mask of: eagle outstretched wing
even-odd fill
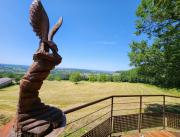
[[[61,26],[63,22],[63,18],[61,17],[58,21],[56,25],[55,25],[51,31],[50,31],[48,40],[50,41],[54,39],[53,38],[56,33]]]
[[[30,8],[30,24],[32,25],[33,29],[33,30],[36,34],[41,40],[46,40],[44,41],[48,40],[49,26],[49,19],[45,10],[44,9],[42,4],[40,0],[33,0],[33,2]]]

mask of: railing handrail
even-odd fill
[[[180,98],[180,96],[167,95],[164,96],[167,97],[171,97],[176,98]]]
[[[75,120],[68,123],[67,125],[71,124],[82,119],[95,113],[107,107],[111,106],[110,111],[109,111],[96,119],[84,125],[77,129],[72,132],[68,133],[67,136],[68,136],[74,133],[79,131],[80,129],[85,127],[94,122],[98,120],[97,119],[101,118],[106,115],[110,113],[110,117],[111,133],[112,135],[113,127],[114,127],[113,122],[113,112],[116,111],[120,111],[118,110],[114,110],[113,107],[114,102],[114,98],[124,98],[128,99],[128,97],[130,98],[134,97],[139,99],[137,103],[139,103],[140,104],[138,108],[136,109],[139,109],[138,118],[138,129],[139,133],[141,133],[142,125],[142,120],[143,116],[142,111],[142,104],[145,103],[143,100],[143,97],[147,98],[150,97],[163,97],[163,100],[159,102],[164,103],[161,105],[163,105],[162,109],[163,113],[163,121],[162,125],[164,130],[166,127],[166,113],[165,109],[166,101],[166,97],[175,98],[180,98],[180,96],[167,95],[163,94],[148,94],[144,95],[140,94],[139,95],[135,94],[137,95],[114,95],[102,98],[88,103],[86,103],[82,105],[69,109],[63,112],[66,114],[69,114],[73,112],[78,111],[84,108],[95,105],[95,104],[100,103],[107,100],[111,101],[110,105],[105,106],[100,109],[99,109],[88,114]],[[148,102],[146,101],[146,103],[150,103],[152,102]]]
[[[167,97],[180,98],[180,96],[167,95],[159,94],[150,94],[152,95],[149,94],[145,95],[138,94],[134,95],[114,95],[103,98],[95,101],[84,104],[70,109],[64,111],[65,114],[67,114],[71,113],[75,111],[77,111],[81,109],[85,108],[98,103],[109,99],[111,98],[118,97],[141,97],[139,96],[146,97],[155,97],[162,96],[160,97],[164,96]]]
[[[113,97],[114,96],[110,96],[103,98],[95,101],[84,104],[70,109],[64,111],[65,114],[68,114],[73,112],[84,108],[98,103],[109,99]]]
[[[146,97],[150,97],[153,96],[151,97],[156,96],[165,96],[167,95],[159,94],[154,94],[150,95],[150,94],[145,95],[139,94],[135,94],[137,95],[113,95],[113,97],[141,97],[139,96]]]

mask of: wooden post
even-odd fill
[[[139,133],[141,133],[141,129],[142,119],[142,95],[140,95],[140,106],[139,119],[139,123],[138,127]]]
[[[111,132],[110,137],[112,136],[113,128],[113,109],[114,97],[112,95],[111,102]]]
[[[166,100],[165,99],[165,95],[163,95],[163,128],[164,130],[166,126],[166,122],[164,121],[166,121],[165,116],[165,104],[166,106],[165,102]]]

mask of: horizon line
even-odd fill
[[[97,71],[111,72],[122,71],[127,71],[131,69],[129,69],[115,70],[108,70],[94,69],[84,68],[80,68],[66,67],[58,67],[58,66],[54,69],[58,69],[56,68],[61,69],[79,69],[84,70]],[[31,65],[19,64],[10,64],[4,63],[0,63],[0,65],[14,65],[21,66],[25,66],[29,67]]]

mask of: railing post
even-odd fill
[[[112,136],[113,128],[113,109],[114,97],[112,95],[111,102],[111,132],[110,137]]]
[[[139,123],[138,127],[139,133],[141,133],[141,129],[142,119],[142,95],[140,95],[140,105],[139,118]]]
[[[166,118],[165,113],[165,107],[166,103],[165,105],[166,100],[165,99],[165,95],[163,95],[163,129],[165,129],[166,125],[166,121],[165,116]]]

